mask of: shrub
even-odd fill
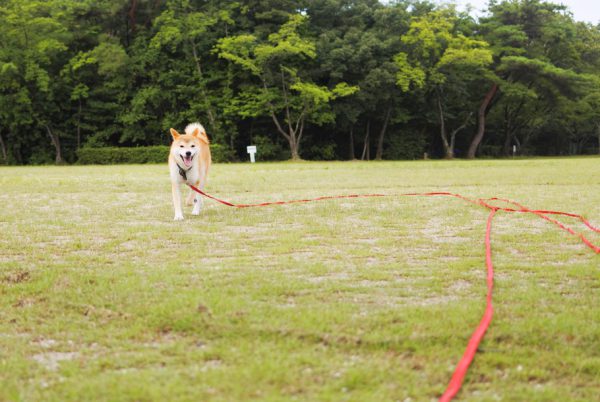
[[[310,148],[311,158],[315,160],[334,160],[336,156],[335,152],[335,148],[336,148],[335,144],[329,144],[327,145],[314,145]]]
[[[419,132],[410,132],[402,131],[388,136],[387,146],[384,150],[383,157],[389,160],[409,160],[422,159],[424,155],[424,151],[427,147],[427,142],[423,133]]]
[[[78,164],[98,164],[102,165],[111,164],[134,164],[157,163],[164,163],[168,160],[169,146],[161,146],[133,147],[102,147],[98,148],[86,147],[77,150]],[[213,162],[227,162],[233,160],[233,155],[231,151],[225,147],[219,144],[211,144],[211,153]]]
[[[289,152],[284,149],[278,141],[273,141],[266,136],[262,135],[255,135],[252,139],[251,143],[257,147],[257,152],[256,157],[257,161],[283,160],[287,160],[290,157]]]

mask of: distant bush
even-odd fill
[[[409,160],[422,159],[424,156],[424,151],[426,147],[427,140],[422,132],[414,131],[401,131],[394,135],[390,135],[387,142],[387,147],[384,149],[383,158],[390,160]]]
[[[145,147],[101,147],[97,148],[89,147],[80,148],[77,152],[77,164],[98,164],[102,165],[119,164],[165,163],[167,161],[169,152],[169,146],[147,146]],[[227,162],[233,160],[233,153],[225,147],[219,144],[211,144],[211,153],[213,162]]]
[[[257,146],[257,152],[256,157],[257,161],[287,160],[289,159],[290,155],[289,149],[284,149],[278,141],[274,141],[266,136],[262,135],[254,135],[252,139],[251,144]]]
[[[336,156],[335,152],[336,146],[335,144],[328,144],[326,145],[323,144],[319,145],[315,145],[310,148],[311,159],[318,160],[334,160]]]

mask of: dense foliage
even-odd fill
[[[245,157],[245,147],[251,143],[259,145],[258,158],[344,159],[422,158],[425,153],[435,157],[509,156],[514,150],[523,155],[600,153],[600,27],[575,21],[564,6],[537,0],[490,0],[487,16],[477,20],[451,5],[437,6],[428,2],[404,0],[381,3],[375,0],[259,0],[237,1],[189,0],[4,0],[0,5],[0,162],[15,164],[77,161],[77,150],[91,147],[168,145],[170,127],[181,129],[190,121],[203,122],[213,142],[229,154]]]
[[[169,146],[164,145],[133,147],[81,147],[76,151],[78,164],[96,164],[100,165],[117,164],[134,164],[157,163],[163,163],[167,160],[169,153]],[[233,159],[227,147],[220,144],[212,144],[211,149],[212,162],[227,162]]]

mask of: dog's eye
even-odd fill
[[[184,148],[184,145],[180,145],[180,148]]]
[[[196,147],[194,146],[196,145],[191,145],[192,148]]]

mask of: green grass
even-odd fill
[[[237,210],[207,200],[201,215],[174,222],[166,164],[144,166],[0,167],[0,381],[0,400],[19,401],[175,401],[431,401],[441,395],[482,313],[485,295],[484,235],[487,210],[456,199],[441,197],[395,197],[344,200]],[[600,258],[577,239],[537,217],[498,212],[491,237],[496,274],[495,317],[457,398],[464,401],[592,401],[600,394]],[[349,193],[451,191],[471,197],[507,197],[531,207],[581,213],[600,226],[600,158],[531,160],[241,164],[214,165],[206,191],[236,202],[257,202]],[[586,228],[567,218],[561,220],[581,231]],[[600,235],[586,232],[597,245]]]

